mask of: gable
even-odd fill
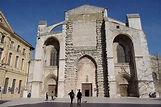
[[[92,13],[99,13],[105,10],[105,8],[103,8],[95,6],[88,5],[85,5],[78,7],[68,11],[67,12],[69,15],[74,14],[79,14]]]
[[[1,25],[8,29],[9,31],[14,32],[7,21],[2,12],[0,10],[0,25]]]

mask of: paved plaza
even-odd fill
[[[136,98],[113,98],[95,97],[91,97],[87,98],[83,98],[81,104],[77,104],[76,101],[76,99],[74,99],[74,103],[72,104],[70,104],[70,99],[68,98],[57,98],[53,101],[50,100],[46,102],[44,98],[26,98],[10,99],[6,99],[0,100],[0,107],[161,107],[161,99],[152,99],[146,98],[148,99]],[[6,101],[8,102],[5,102]]]

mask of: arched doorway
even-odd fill
[[[121,34],[114,38],[113,44],[113,48],[115,68],[114,68],[115,70],[116,78],[119,78],[116,76],[119,76],[121,74],[125,74],[129,75],[129,78],[121,77],[121,80],[117,79],[118,94],[119,94],[124,97],[129,96],[134,97],[138,97],[138,89],[137,76],[135,60],[134,49],[132,40],[127,35]],[[121,81],[123,82],[123,80],[127,82],[125,83],[120,83]]]
[[[78,60],[77,67],[77,89],[81,89],[82,91],[82,95],[88,97],[93,96],[97,96],[97,87],[96,82],[97,84],[96,80],[97,81],[96,73],[97,67],[96,69],[96,64],[94,60],[94,59],[89,56],[86,55],[82,57]]]
[[[55,96],[57,96],[57,88],[58,84],[57,86],[58,81],[57,83],[57,77],[55,75],[51,74],[50,74],[45,78],[44,85],[44,89],[46,93],[47,91],[50,97],[51,93],[54,93]]]
[[[117,86],[119,90],[118,89],[119,92],[122,97],[126,97],[129,96],[129,87],[130,89],[129,84],[130,75],[127,73],[122,73],[118,75],[117,78],[117,84],[118,82]]]

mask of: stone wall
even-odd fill
[[[65,95],[67,95],[70,90],[73,89],[75,93],[76,92],[77,92],[77,67],[77,63],[82,57],[87,56],[94,60],[94,61],[96,64],[96,71],[95,75],[96,86],[97,96],[108,96],[108,84],[106,55],[105,32],[104,28],[105,29],[102,12],[99,13],[94,15],[92,14],[94,13],[85,13],[78,15],[74,15],[70,13],[65,14],[67,15],[66,36],[66,58],[65,77]],[[81,29],[85,29],[85,31],[83,30]]]
[[[160,86],[161,80],[161,57],[159,55],[155,54],[151,55],[150,56],[151,62],[152,74],[154,82],[155,90],[157,92],[157,96],[161,97],[161,84]]]

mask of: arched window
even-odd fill
[[[0,43],[4,44],[2,43],[4,43],[5,35],[2,33],[1,32],[0,39]]]
[[[8,62],[9,65],[11,66],[11,65],[12,53],[9,53]]]
[[[57,52],[57,51],[54,47],[51,49],[50,56],[50,66],[57,66],[57,61],[58,63],[57,59],[58,61]]]
[[[122,45],[121,47],[120,43],[117,47],[117,57],[118,63],[125,63],[126,62],[125,57],[125,51],[123,47]]]
[[[2,60],[1,56],[2,56],[3,49],[1,47],[0,50],[0,59]]]
[[[4,94],[8,93],[7,92],[8,85],[9,79],[10,78],[6,78],[5,81],[3,93]]]
[[[56,38],[52,37],[51,37],[47,39],[44,44],[46,48],[44,48],[45,50],[44,49],[45,55],[45,59],[46,57],[45,64],[47,66],[58,66],[59,62],[58,63],[59,57],[59,51],[60,47],[59,46],[59,42]]]
[[[23,49],[23,53],[21,54],[25,55],[25,51],[27,50]]]
[[[15,85],[16,79],[13,79],[12,83],[11,94],[14,94]]]
[[[21,66],[21,70],[25,70],[23,69],[24,65],[24,59],[22,59]]]
[[[12,40],[10,43],[10,48],[13,49],[14,47],[14,42]]]
[[[17,52],[20,52],[20,45],[18,45],[17,48]]]
[[[21,86],[22,80],[19,80],[18,92],[19,95],[21,91]]]
[[[16,56],[15,64],[15,68],[18,68],[18,64],[19,56]]]

